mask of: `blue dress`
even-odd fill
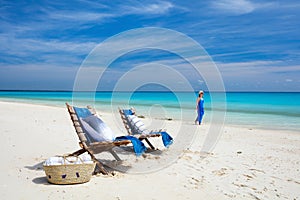
[[[204,100],[205,99],[201,98],[198,103],[198,107],[197,111],[198,115],[197,120],[199,124],[201,124],[204,113]]]

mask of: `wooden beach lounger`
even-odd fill
[[[82,124],[80,120],[81,116],[76,111],[77,108],[70,106],[67,102],[66,105],[78,137],[80,141],[79,144],[81,148],[80,150],[76,151],[69,155],[73,155],[77,156],[81,154],[86,152],[90,154],[92,158],[96,163],[96,168],[94,173],[98,173],[99,171],[107,176],[108,172],[104,167],[103,165],[95,156],[95,154],[98,154],[105,151],[109,152],[113,155],[116,160],[121,160],[118,156],[113,150],[114,147],[123,145],[127,145],[133,142],[131,140],[123,137],[117,138],[113,141],[109,141],[93,142],[89,139],[89,134],[84,131],[85,127],[82,127]],[[96,115],[96,113],[94,109],[87,105],[87,109],[83,110],[85,112],[90,114],[91,115]],[[144,146],[143,143],[142,146]],[[83,108],[78,108],[81,109]]]
[[[149,138],[154,137],[162,137],[163,142],[165,146],[166,147],[167,147],[173,143],[173,139],[166,131],[162,131],[162,128],[158,131],[153,131],[155,130],[148,131],[144,128],[144,124],[139,121],[141,120],[135,120],[137,121],[132,120],[132,116],[135,116],[136,119],[138,117],[129,109],[120,109],[119,107],[119,112],[123,123],[127,131],[128,135],[134,136],[138,138],[140,141],[145,140],[150,147],[152,149],[156,149],[153,145],[149,140]]]

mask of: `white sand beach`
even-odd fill
[[[79,149],[77,136],[74,129],[66,108],[8,102],[0,102],[0,126],[1,142],[0,191],[1,199],[116,199],[128,200],[135,199],[300,199],[300,132],[293,132],[278,130],[263,130],[254,128],[225,125],[223,133],[214,150],[204,157],[204,153],[200,152],[204,137],[208,129],[209,123],[197,127],[197,136],[190,147],[183,151],[178,160],[160,170],[149,173],[134,174],[118,172],[113,176],[95,175],[88,183],[72,185],[54,185],[48,183],[41,164],[49,157],[69,153]],[[104,121],[115,131],[120,133],[119,127],[114,126],[112,114],[99,112]],[[174,121],[163,121],[164,126],[172,136],[178,122]],[[184,128],[187,132],[196,128],[193,122],[189,123],[183,122]],[[139,161],[153,159],[154,155],[150,154],[135,160]],[[170,149],[164,150],[163,154],[172,154],[172,145]],[[157,160],[165,158],[157,156]],[[126,159],[126,154],[121,157]],[[145,121],[149,120],[146,116]]]

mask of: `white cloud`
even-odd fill
[[[148,15],[159,15],[163,14],[168,13],[170,9],[174,8],[174,6],[171,2],[161,1],[163,2],[151,3],[149,4],[137,3],[134,5],[130,5],[122,6],[123,14],[131,14]]]
[[[226,86],[226,89],[230,91],[238,90],[239,91],[243,90],[248,91],[299,91],[300,87],[300,84],[293,81],[298,79],[300,72],[300,65],[287,65],[287,63],[280,61],[253,61],[251,62],[229,63],[217,63],[218,68],[219,68]]]
[[[73,21],[79,23],[83,23],[98,22],[96,21],[101,22],[105,20],[105,19],[115,17],[115,15],[113,14],[105,13],[101,13],[86,11],[60,11],[58,12],[49,12],[48,15],[49,13],[48,17],[51,19],[65,21]]]
[[[54,89],[61,90],[68,90],[72,89],[77,70],[77,68],[71,67],[67,67],[63,64],[59,65],[48,64],[42,63],[35,64],[34,62],[30,64],[8,65],[2,65],[0,68],[0,89],[10,89],[14,90],[23,89],[36,89],[41,90],[45,89],[45,90],[49,89],[50,90]]]
[[[134,1],[135,2],[121,4],[120,6],[117,5],[113,7],[103,6],[105,5],[95,6],[99,8],[92,11],[90,10],[72,10],[74,11],[66,10],[59,10],[59,11],[47,8],[40,9],[46,14],[47,20],[57,20],[61,22],[76,22],[76,25],[80,24],[93,23],[103,23],[107,22],[107,20],[128,15],[136,14],[139,15],[162,15],[168,13],[171,9],[175,7],[171,2],[164,1],[153,3],[142,3]],[[94,8],[93,3],[89,2],[89,4]]]
[[[119,91],[128,91],[135,90],[140,87],[146,84],[156,84],[164,86],[168,88],[172,91],[193,91],[192,87],[189,81],[179,72],[173,68],[169,66],[157,63],[146,63],[148,64],[138,66],[133,68],[125,73],[121,78],[117,80],[117,84],[115,89]]]
[[[86,42],[82,40],[78,39],[77,41],[63,41],[51,39],[46,39],[20,38],[12,34],[0,34],[0,42],[1,44],[0,49],[2,62],[15,63],[24,63],[29,62],[33,64],[37,63],[60,64],[64,63],[65,66],[71,66],[80,64],[82,61],[81,57],[87,55],[97,44],[93,42]]]
[[[249,0],[219,0],[211,2],[211,6],[212,8],[224,13],[235,15],[239,15],[251,13],[257,9],[265,8],[270,7],[274,5],[274,3],[255,3]]]
[[[0,48],[2,63],[12,63],[16,64],[30,62],[34,64],[42,62],[54,64],[59,64],[64,63],[68,66],[80,64],[85,56],[97,45],[94,38],[88,38],[89,42],[84,38],[70,38],[61,39],[63,36],[58,39],[52,39],[44,36],[54,31],[60,34],[65,34],[71,30],[77,30],[89,28],[91,26],[107,23],[116,18],[132,14],[145,15],[153,14],[158,15],[165,14],[175,6],[171,3],[166,1],[150,3],[139,3],[132,1],[118,5],[113,6],[109,6],[91,1],[81,0],[84,5],[80,8],[75,6],[70,9],[66,9],[64,2],[52,2],[45,6],[33,5],[33,7],[25,6],[21,9],[26,10],[33,9],[37,11],[32,13],[32,19],[25,21],[15,21],[11,19],[11,15],[8,9],[4,8],[0,8],[4,13],[0,17],[2,26],[0,28]],[[7,6],[12,7],[16,5],[12,3]],[[124,10],[126,4],[128,8]],[[62,9],[55,9],[59,7]]]
[[[2,34],[0,37],[1,44],[0,50],[2,49],[4,53],[4,48],[10,51],[5,51],[8,53],[14,55],[25,55],[29,52],[36,52],[41,53],[50,52],[61,51],[73,53],[77,54],[85,54],[89,52],[94,46],[95,48],[96,43],[90,42],[72,41],[74,42],[65,42],[57,40],[35,39],[23,39],[12,37],[7,36],[6,34]]]
[[[260,74],[281,73],[300,73],[300,66],[298,65],[290,65],[286,66],[282,61],[251,61],[253,62],[248,62],[228,63],[217,63],[217,65],[222,73],[223,75],[240,76],[244,74],[248,75],[253,74]]]
[[[217,0],[219,1],[214,1],[212,4],[213,8],[214,8],[221,11],[234,14],[244,14],[252,12],[255,8],[254,4],[249,1],[245,0]]]

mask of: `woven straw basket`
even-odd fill
[[[53,165],[48,166],[46,165],[43,166],[47,177],[48,182],[55,184],[73,184],[84,183],[90,181],[93,172],[95,167],[95,163],[93,162],[94,163],[73,164]],[[67,159],[67,156],[62,158]],[[76,158],[80,159],[79,157]]]

